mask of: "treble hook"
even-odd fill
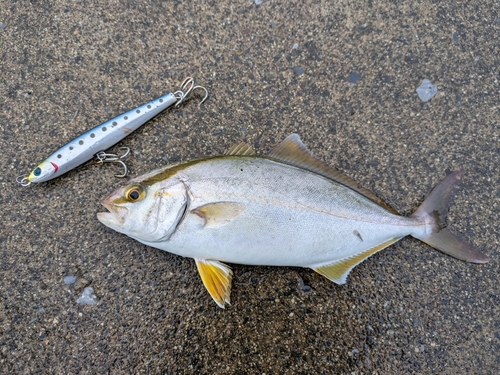
[[[16,178],[16,181],[22,186],[28,186],[32,183],[28,180],[29,175],[25,174],[27,175],[21,175]]]
[[[199,106],[205,101],[208,99],[208,91],[205,87],[198,85],[194,87],[193,86],[193,90],[197,89],[201,89],[205,91],[205,94],[203,98],[199,103]]]
[[[130,152],[130,148],[126,147],[120,147],[119,150],[123,150],[122,149],[126,150],[124,154],[120,156],[116,154],[108,154],[103,151],[98,152],[96,155],[97,159],[99,159],[95,162],[98,164],[102,164],[106,162],[113,162],[120,163],[123,167],[124,169],[124,173],[120,175],[115,175],[115,177],[124,177],[128,174],[128,169],[126,165],[121,159],[125,158]]]
[[[173,94],[178,100],[176,104],[175,103],[175,108],[179,108],[192,91],[197,89],[201,89],[205,91],[205,95],[198,105],[200,105],[207,100],[208,96],[208,91],[204,86],[194,85],[194,80],[192,77],[188,77],[182,82],[180,90],[173,93]]]

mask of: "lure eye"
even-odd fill
[[[40,175],[42,171],[40,167],[37,167],[33,172],[34,175],[36,176],[40,176]]]
[[[127,201],[132,202],[136,202],[143,199],[145,197],[146,193],[144,188],[140,185],[133,185],[128,189],[126,193],[126,197]]]

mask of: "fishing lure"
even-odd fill
[[[182,82],[180,90],[162,96],[103,123],[74,139],[56,151],[34,169],[30,174],[17,177],[17,182],[26,187],[32,183],[44,182],[59,176],[73,169],[91,159],[96,155],[97,163],[112,162],[118,162],[124,167],[125,173],[116,177],[124,177],[127,173],[126,164],[121,160],[130,153],[128,147],[120,148],[126,150],[124,155],[107,154],[103,151],[108,149],[164,110],[174,105],[177,109],[186,99],[192,91],[199,88],[206,92],[200,104],[208,98],[208,92],[203,86],[194,86],[194,78],[188,77]]]

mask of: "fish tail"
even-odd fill
[[[464,173],[463,169],[451,173],[438,184],[425,199],[421,206],[410,216],[425,222],[430,229],[424,234],[412,235],[415,237],[436,249],[455,258],[474,263],[485,263],[489,261],[488,257],[476,248],[464,237],[454,232],[446,227],[446,216],[452,200],[460,186],[460,181]]]

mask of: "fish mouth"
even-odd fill
[[[113,213],[109,212],[98,212],[97,215],[97,219],[103,224],[109,227],[116,227],[121,224],[120,223],[116,218],[116,217]]]
[[[117,228],[123,225],[127,211],[127,208],[118,207],[104,200],[101,204],[109,211],[107,212],[101,212],[97,213],[97,219],[103,224],[109,227],[113,228]],[[120,211],[126,211],[121,213]]]

